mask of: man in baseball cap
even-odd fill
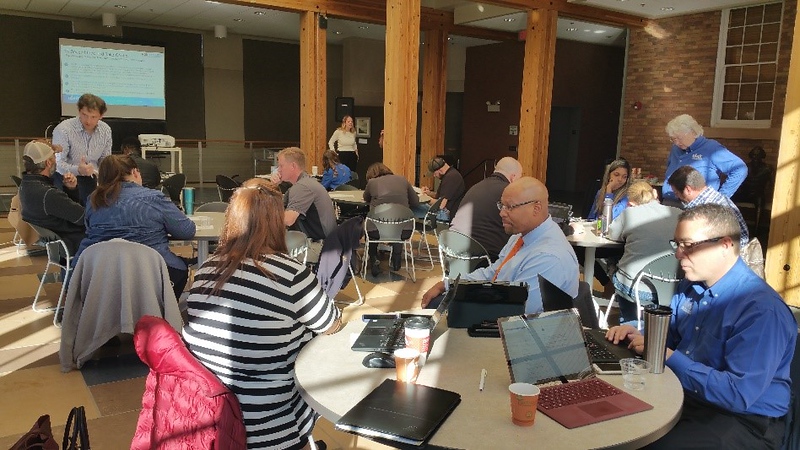
[[[19,191],[23,220],[27,223],[45,228],[56,233],[65,243],[71,255],[74,255],[85,234],[84,219],[84,206],[79,203],[76,177],[72,173],[65,174],[63,180],[64,190],[59,189],[54,186],[52,179],[56,166],[56,152],[50,144],[44,141],[35,140],[30,142],[25,146],[23,159],[25,169]]]
[[[442,198],[440,205],[440,212],[437,218],[442,221],[449,222],[450,218],[454,216],[459,205],[466,192],[464,180],[461,174],[447,163],[444,158],[437,156],[430,161],[428,165],[429,171],[437,178],[441,179],[438,190],[435,193],[426,187],[421,188],[424,193],[435,199]]]

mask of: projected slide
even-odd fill
[[[165,120],[165,100],[164,47],[159,47],[62,38],[59,41],[61,77],[61,93],[62,115],[71,116],[76,114],[75,104],[81,95],[88,92],[102,97],[108,105],[107,117],[151,119]]]

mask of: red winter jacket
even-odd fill
[[[135,327],[134,343],[139,358],[150,367],[136,431],[130,448],[143,450],[156,449],[246,449],[246,433],[239,403],[236,396],[190,353],[178,333],[163,319],[152,316],[143,316]]]

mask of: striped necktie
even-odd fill
[[[494,282],[497,278],[500,271],[508,261],[514,257],[522,247],[525,244],[521,236],[515,243],[511,250],[507,255],[503,261],[498,267],[494,276],[492,280]]]

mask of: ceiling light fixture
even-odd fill
[[[672,7],[662,7],[661,10],[664,11],[672,11],[675,9]]]
[[[264,11],[255,11],[254,14],[258,16],[262,16],[266,14],[266,12]]]
[[[241,18],[234,18],[233,21],[236,22],[242,22],[245,20]]]
[[[517,19],[513,18],[505,18],[504,21],[507,22],[513,22]]]
[[[595,34],[601,34],[606,33],[606,30],[603,30],[599,29],[594,31]]]
[[[341,31],[335,31],[334,34],[339,35],[343,34],[342,33]]]
[[[117,25],[117,21],[116,16],[114,13],[102,13],[102,25],[105,27],[109,28],[114,27]]]
[[[357,28],[361,29],[365,29],[364,30],[369,28],[369,26],[363,25],[362,25]]]
[[[220,39],[226,38],[227,36],[227,30],[226,26],[222,25],[215,25],[214,28],[214,34],[215,38]]]
[[[121,9],[125,9],[128,7],[125,5],[118,4],[113,6],[116,8]]]
[[[574,27],[570,27],[566,29],[567,31],[574,32],[578,30],[579,29]]]

